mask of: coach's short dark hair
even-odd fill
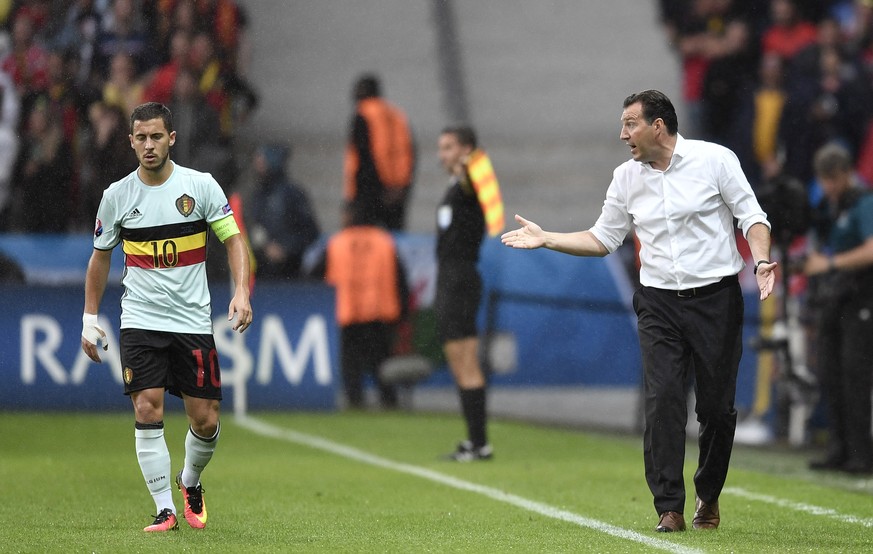
[[[460,124],[445,127],[441,132],[441,134],[451,134],[455,136],[460,145],[469,147],[473,149],[478,148],[478,143],[476,134],[472,127],[468,125]]]
[[[133,126],[135,121],[146,121],[158,118],[162,119],[168,133],[173,132],[173,121],[172,114],[168,107],[158,102],[147,102],[136,107],[131,114],[130,119],[130,133],[133,134]]]
[[[652,124],[658,118],[662,119],[667,128],[668,134],[673,135],[678,134],[678,120],[674,106],[668,97],[662,92],[655,90],[647,90],[629,95],[624,101],[623,108],[627,108],[631,105],[639,102],[641,104],[643,117],[648,124]]]

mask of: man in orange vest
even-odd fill
[[[380,81],[376,75],[365,74],[357,80],[353,89],[355,108],[344,165],[344,199],[347,205],[353,202],[361,209],[365,210],[372,221],[391,230],[403,230],[405,223],[405,212],[414,175],[416,160],[415,146],[406,115],[401,109],[382,98]]]
[[[323,259],[314,267],[313,274],[321,277],[336,288],[336,317],[341,333],[341,371],[348,407],[360,409],[365,407],[363,379],[366,374],[371,374],[379,390],[380,404],[385,409],[396,408],[398,400],[395,387],[381,382],[378,368],[392,353],[395,325],[406,316],[408,292],[404,268],[398,256],[395,242],[391,234],[383,228],[373,224],[366,211],[354,204],[346,210],[344,228],[329,239]]]

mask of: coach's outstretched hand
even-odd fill
[[[545,244],[545,234],[541,227],[535,223],[525,219],[516,213],[515,219],[521,227],[515,230],[506,232],[501,236],[501,240],[504,245],[514,248],[527,249],[533,249],[541,247]]]

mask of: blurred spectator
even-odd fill
[[[772,52],[762,55],[759,70],[759,84],[749,93],[741,97],[734,134],[735,138],[730,141],[751,184],[756,188],[760,183],[770,180],[781,172],[779,127],[788,94],[784,87],[784,69],[781,55]]]
[[[416,154],[412,135],[405,113],[382,97],[380,78],[372,74],[364,74],[356,80],[352,94],[355,105],[355,112],[351,123],[344,170],[345,181],[344,198],[347,205],[355,204],[356,208],[366,211],[366,219],[393,230],[404,230],[406,209],[415,172]]]
[[[50,0],[18,0],[15,4],[13,8],[16,17],[20,15],[25,16],[32,21],[34,32],[39,35],[45,30],[49,22],[52,8]]]
[[[382,382],[379,371],[381,365],[392,353],[396,325],[406,314],[408,291],[404,269],[399,257],[393,237],[388,231],[367,219],[367,213],[353,205],[345,209],[344,228],[329,239],[323,260],[316,265],[313,274],[322,277],[336,288],[336,317],[341,333],[341,369],[345,395],[349,407],[356,409],[365,408],[363,379],[368,375],[372,377],[378,389],[381,408],[396,409],[398,401],[396,387]]]
[[[857,187],[853,178],[852,157],[847,149],[832,143],[816,151],[814,161],[815,173],[820,181],[825,196],[818,207],[815,228],[815,250],[808,255],[804,269],[810,280],[817,337],[817,368],[827,410],[829,431],[827,452],[824,459],[810,463],[812,469],[829,469],[862,474],[873,474],[873,443],[871,439],[871,390],[873,386],[873,302],[873,195]]]
[[[703,85],[702,99],[703,103],[701,138],[729,146],[729,135],[738,107],[737,99],[753,87],[758,48],[751,26],[744,13],[735,8],[733,0],[697,0],[706,3],[711,3],[708,21],[708,32],[702,37],[701,46],[703,52],[709,61]]]
[[[189,58],[189,66],[198,78],[198,88],[208,103],[218,112],[220,119],[222,140],[231,143],[236,133],[237,127],[257,105],[257,96],[248,83],[233,71],[216,53],[213,40],[209,33],[201,31],[193,35]]]
[[[683,71],[683,97],[689,112],[692,135],[724,144],[729,133],[736,113],[739,94],[750,89],[752,84],[748,76],[753,74],[757,50],[753,30],[746,18],[745,11],[736,6],[733,0],[692,0],[684,18],[672,22],[668,29],[682,61]]]
[[[844,41],[838,21],[828,16],[819,21],[816,27],[816,36],[815,41],[808,44],[793,55],[790,66],[788,67],[789,73],[790,86],[801,86],[808,81],[814,83],[820,70],[822,52],[835,49],[841,51],[846,58],[851,55]]]
[[[192,35],[202,28],[202,22],[198,22],[196,13],[195,0],[176,0],[167,3],[171,6],[171,30],[182,30],[187,32]]]
[[[60,114],[65,140],[73,145],[79,128],[80,120],[84,119],[89,101],[97,100],[76,85],[75,76],[78,68],[76,55],[72,53],[66,54],[61,51],[51,51],[49,54],[47,72],[48,76],[47,95],[52,107],[52,113]]]
[[[13,224],[16,230],[38,233],[61,233],[66,231],[73,212],[69,184],[72,173],[72,158],[69,144],[64,141],[63,130],[58,115],[50,113],[50,105],[46,97],[42,97],[36,101],[28,116],[13,187]]]
[[[153,101],[168,104],[172,97],[177,75],[182,68],[186,67],[187,58],[191,45],[190,34],[184,30],[177,30],[172,33],[169,49],[169,60],[157,69],[147,87],[144,95],[145,101]]]
[[[100,76],[95,74],[94,66],[97,36],[102,24],[103,13],[97,8],[97,0],[77,0],[68,7],[63,17],[58,34],[52,43],[52,47],[65,51],[75,51],[78,59],[76,79],[76,84],[81,87],[91,83]]]
[[[135,153],[128,139],[129,132],[128,115],[118,106],[95,102],[88,109],[88,125],[91,130],[84,142],[82,150],[83,160],[81,175],[81,211],[80,218],[86,230],[90,230],[105,188],[130,173],[130,167],[136,167],[137,162]]]
[[[294,279],[299,277],[302,258],[306,250],[319,236],[319,228],[307,196],[302,187],[288,177],[285,169],[290,157],[290,149],[285,145],[272,144],[259,147],[254,154],[252,164],[256,179],[246,213],[251,246],[257,262],[257,278],[262,279]]]
[[[819,57],[819,71],[812,82],[792,82],[791,93],[787,102],[780,132],[785,146],[785,171],[804,182],[810,182],[813,176],[811,161],[817,149],[829,141],[838,141],[845,145],[853,156],[857,154],[866,134],[871,113],[871,107],[868,101],[871,93],[870,83],[860,75],[858,66],[849,59],[845,59],[838,48],[828,48],[821,51]]]
[[[77,57],[72,53],[66,55],[60,51],[50,51],[48,59],[48,84],[45,96],[49,103],[48,112],[59,119],[62,130],[64,143],[70,146],[71,150],[78,144],[77,140],[80,132],[80,127],[84,123],[87,106],[86,102],[94,99],[76,86],[75,77],[77,69]],[[81,187],[80,174],[81,162],[77,160],[70,163],[71,172],[68,187],[69,196],[74,207],[80,206]],[[71,227],[81,226],[80,212],[76,209],[70,216],[69,223]]]
[[[17,131],[19,122],[19,102],[15,86],[10,77],[0,71],[0,231],[6,230],[9,220],[9,215],[7,211],[9,204],[13,174],[19,149],[19,140]]]
[[[178,33],[184,33],[190,37],[194,35],[198,29],[194,0],[162,0],[157,3],[157,21],[155,25],[154,40],[160,52],[161,63],[167,63],[172,57],[172,44],[173,36]]]
[[[127,53],[122,51],[113,55],[108,78],[103,88],[102,100],[107,104],[120,107],[124,113],[130,114],[139,105],[144,101],[145,86],[137,77],[136,69],[133,58]]]
[[[111,64],[117,54],[124,53],[128,54],[132,59],[135,74],[143,73],[157,63],[154,58],[152,46],[149,42],[142,19],[134,0],[112,0],[111,8],[103,19],[103,26],[97,36],[95,64],[98,71],[104,76],[108,76]]]
[[[234,0],[197,0],[195,5],[197,20],[206,24],[222,57],[232,58],[235,54],[239,45],[241,32],[245,24],[244,14]]]
[[[213,41],[209,34],[204,32],[198,32],[192,39],[191,48],[189,56],[189,66],[196,76],[198,81],[198,89],[208,103],[219,115],[223,137],[230,139],[233,134],[233,124],[231,117],[229,97],[224,86],[221,61],[215,54]]]
[[[0,63],[0,69],[12,78],[18,90],[19,98],[24,101],[34,94],[44,91],[47,85],[47,74],[48,52],[36,40],[33,19],[25,12],[20,12],[14,17],[11,39],[11,49],[7,56]]]
[[[817,31],[814,24],[802,19],[795,0],[770,0],[770,11],[772,19],[772,24],[764,33],[762,37],[762,49],[764,53],[776,53],[787,61],[792,59],[800,50],[816,41]]]
[[[168,106],[172,110],[177,138],[172,150],[173,159],[184,166],[210,173],[220,182],[232,182],[236,175],[232,153],[230,149],[220,142],[221,136],[219,118],[212,106],[206,103],[198,90],[195,76],[188,69],[181,69],[176,76],[172,98]]]

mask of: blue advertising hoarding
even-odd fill
[[[291,286],[259,283],[252,302],[256,320],[244,334],[234,333],[226,319],[229,292],[212,290],[212,302],[216,344],[220,362],[225,406],[244,406],[250,409],[291,409],[334,410],[337,385],[338,341],[334,315],[334,290],[318,283]],[[7,286],[0,290],[0,302],[5,307],[0,314],[0,409],[55,409],[62,410],[128,409],[131,401],[123,394],[122,375],[118,348],[119,300],[122,289],[116,286],[107,289],[99,316],[109,339],[109,350],[100,354],[104,363],[93,363],[82,351],[80,345],[83,288],[79,286]]]

